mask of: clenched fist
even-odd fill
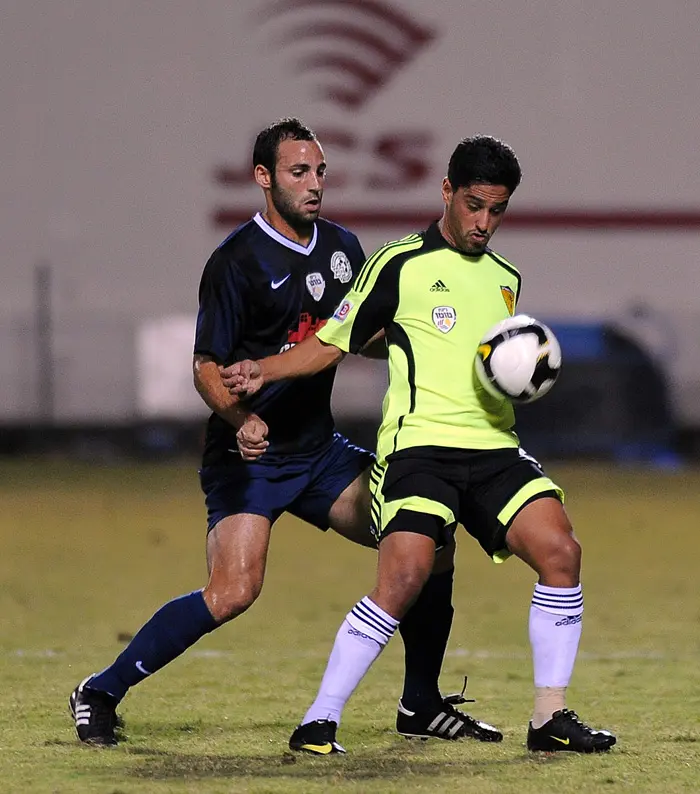
[[[252,413],[246,420],[236,433],[237,445],[240,453],[243,460],[250,461],[254,461],[263,454],[269,445],[267,438],[268,428],[265,422],[256,415]]]

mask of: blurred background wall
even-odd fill
[[[227,233],[261,207],[261,195],[251,178],[250,154],[257,130],[283,115],[298,115],[320,134],[330,169],[323,214],[356,230],[366,250],[423,226],[441,213],[440,184],[452,148],[466,135],[484,131],[507,140],[519,154],[525,177],[493,246],[517,265],[526,279],[520,309],[559,326],[613,329],[638,345],[661,376],[673,427],[700,428],[700,303],[697,268],[700,227],[698,120],[700,112],[700,4],[678,0],[630,4],[557,0],[484,4],[450,0],[257,0],[230,2],[63,0],[1,0],[0,44],[2,233],[0,237],[0,422],[5,426],[117,426],[141,421],[201,419],[207,413],[192,389],[189,369],[199,276],[209,253]],[[341,417],[376,415],[384,381],[382,365],[353,362],[342,366],[335,404]],[[639,376],[637,391],[647,388],[646,376]]]

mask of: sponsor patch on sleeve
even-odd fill
[[[343,322],[346,318],[350,312],[353,307],[353,303],[346,299],[339,305],[333,315],[333,319],[339,322]]]

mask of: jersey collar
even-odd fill
[[[289,239],[280,233],[265,220],[259,211],[252,219],[260,228],[264,232],[270,237],[282,245],[298,253],[309,256],[314,249],[317,241],[317,226],[315,222],[314,224],[312,237],[307,246],[304,246]]]

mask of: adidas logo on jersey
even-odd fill
[[[447,292],[451,290],[447,287],[442,280],[438,280],[431,286],[430,291],[433,292]]]

